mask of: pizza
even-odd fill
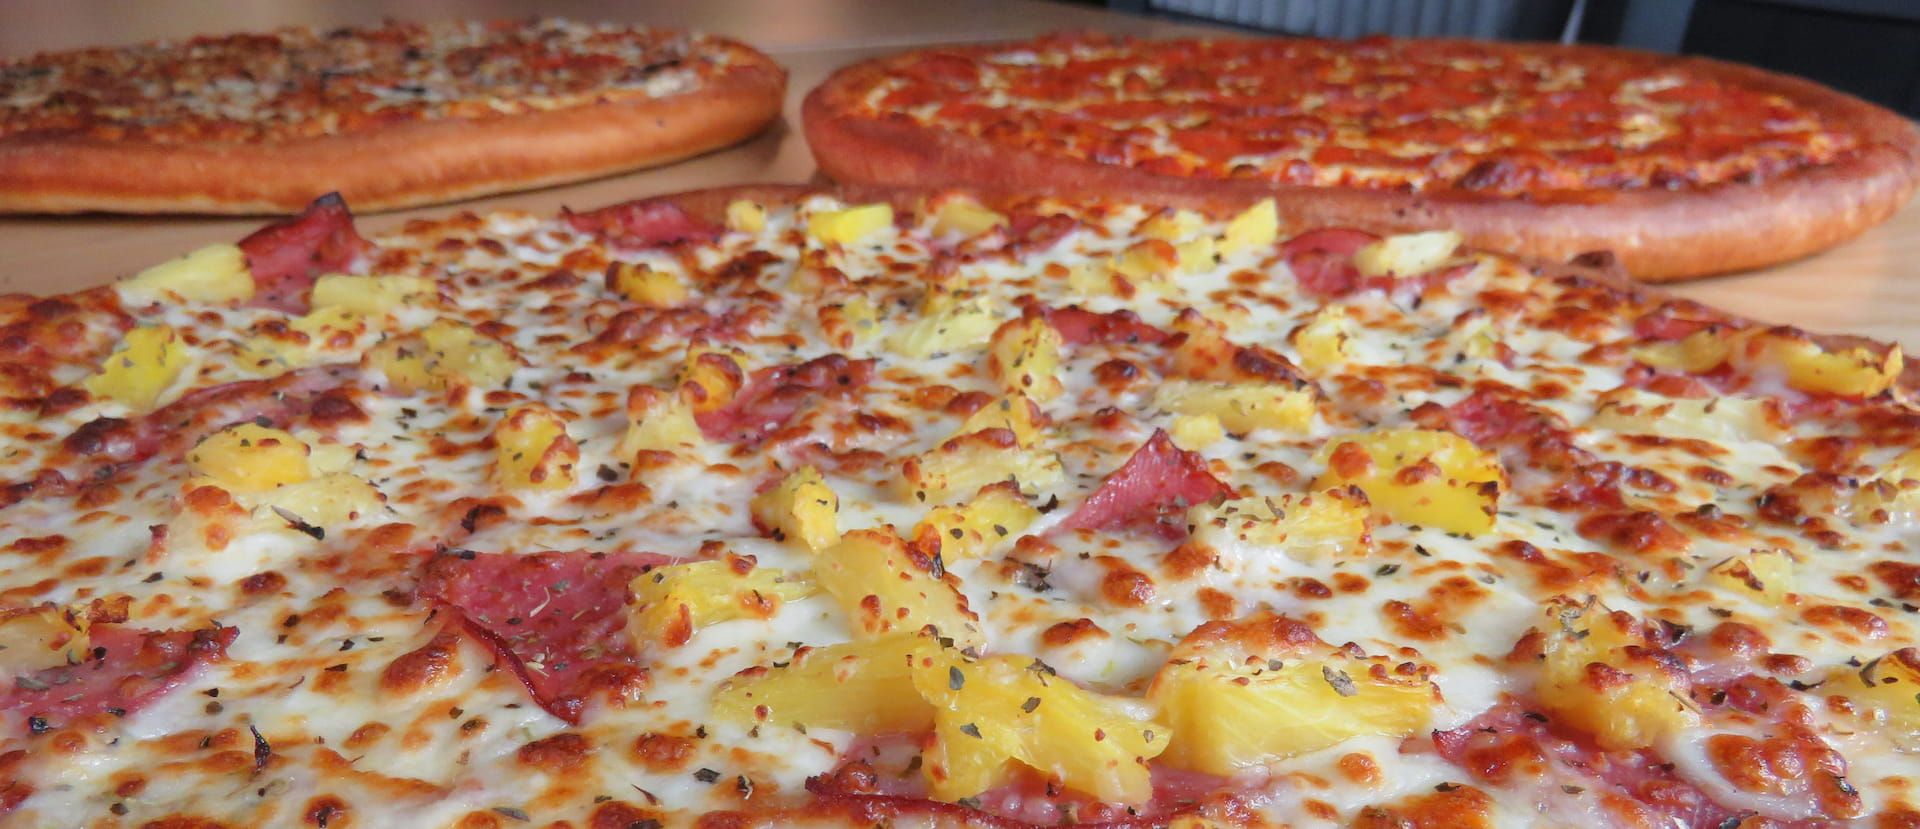
[[[1058,194],[1196,204],[1275,198],[1284,217],[1303,226],[1360,226],[1388,233],[1452,228],[1477,245],[1555,260],[1610,249],[1637,279],[1661,282],[1775,264],[1828,248],[1885,219],[1910,198],[1920,175],[1920,132],[1895,113],[1808,81],[1703,58],[1666,56],[1604,47],[1421,39],[1336,41],[1305,39],[1137,40],[1096,35],[1055,35],[1028,41],[914,51],[845,67],[808,95],[803,112],[807,136],[822,169],[837,180],[869,184],[1047,190]]]
[[[1274,202],[1211,211],[948,191],[737,187],[553,215],[460,213],[364,238],[340,199],[98,289],[1,301],[0,823],[124,827],[1180,826],[1909,826],[1920,820],[1920,626],[1920,415],[1899,347],[1760,324],[1655,293],[1595,267],[1545,266],[1473,249],[1454,230],[1395,235],[1283,225]]]
[[[321,30],[301,28],[49,53],[0,62],[0,212],[82,212],[295,213],[321,194],[338,191],[362,209],[388,209],[575,181],[673,161],[740,142],[778,117],[786,74],[764,54],[727,38],[645,27],[540,19],[492,22],[403,23]]]

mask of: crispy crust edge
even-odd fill
[[[671,202],[697,218],[716,224],[724,223],[727,204],[742,198],[765,203],[791,204],[816,195],[832,196],[846,202],[885,202],[905,210],[931,197],[949,193],[969,193],[985,201],[1015,197],[1011,191],[958,187],[916,187],[852,184],[753,184],[726,186],[669,194],[647,199]],[[1631,303],[1655,305],[1671,301],[1708,309],[1731,322],[1759,326],[1772,326],[1780,324],[1744,317],[1679,296],[1661,288],[1632,279],[1614,255],[1585,255],[1578,261],[1551,260],[1490,250],[1529,269],[1537,278],[1597,285],[1616,292]],[[1882,354],[1898,345],[1853,334],[1811,334],[1811,338],[1825,348],[1865,347]],[[1244,199],[1194,197],[1179,204],[1223,219],[1244,208]],[[1907,360],[1898,386],[1906,393],[1920,395],[1920,361]],[[1310,229],[1313,225],[1293,225],[1294,231]],[[1144,199],[1108,199],[1133,202]]]
[[[690,93],[626,101],[613,101],[478,121],[463,119],[419,122],[374,132],[263,144],[171,145],[50,138],[0,140],[0,212],[72,213],[94,211],[215,214],[295,213],[318,195],[338,191],[359,212],[388,210],[581,180],[675,161],[734,144],[760,131],[778,118],[785,96],[787,72],[763,54],[726,40],[752,57],[751,63]]]
[[[1775,264],[1806,256],[1852,238],[1891,216],[1920,188],[1920,129],[1894,113],[1816,83],[1745,66],[1698,57],[1656,58],[1660,65],[1780,94],[1793,99],[1861,137],[1863,150],[1837,164],[1797,172],[1755,185],[1723,184],[1691,191],[1630,191],[1587,202],[1545,202],[1496,198],[1467,193],[1412,194],[1346,187],[1325,188],[1170,176],[1009,148],[915,124],[855,116],[851,91],[881,73],[898,55],[844,67],[808,94],[802,106],[803,128],[821,170],[838,181],[909,186],[971,186],[985,190],[1019,190],[1185,204],[1225,199],[1243,203],[1273,196],[1286,220],[1305,226],[1353,225],[1389,233],[1440,227],[1461,230],[1475,246],[1515,252],[1527,257],[1560,260],[1588,251],[1610,250],[1634,277],[1651,282],[1682,280]],[[1576,46],[1559,53],[1591,60],[1646,59],[1647,55],[1608,47]],[[1500,44],[1500,50],[1521,51],[1546,47]],[[975,52],[998,47],[980,46],[948,51]]]

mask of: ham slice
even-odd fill
[[[1358,230],[1339,228],[1326,228],[1303,233],[1282,244],[1280,253],[1305,293],[1322,298],[1338,298],[1360,289],[1362,277],[1352,259],[1359,249],[1380,238],[1373,234]]]
[[[76,482],[108,477],[116,468],[157,456],[179,456],[209,433],[233,424],[252,421],[281,427],[310,412],[318,401],[347,382],[357,369],[350,365],[310,367],[268,379],[239,381],[192,391],[174,402],[141,417],[131,419],[102,417],[82,425],[62,441],[62,451],[72,462],[58,474]]]
[[[1156,430],[1152,437],[1112,474],[1059,526],[1065,530],[1118,530],[1151,532],[1170,541],[1182,541],[1189,535],[1184,512],[1190,506],[1233,494],[1229,487],[1212,476],[1202,455],[1178,448],[1163,430]]]
[[[15,677],[0,694],[0,709],[18,716],[25,729],[34,734],[61,727],[101,713],[121,717],[147,706],[192,675],[203,662],[222,658],[237,632],[233,627],[193,631],[157,631],[116,624],[96,624],[89,630],[90,656],[80,663],[41,670]]]
[[[862,387],[873,378],[876,365],[874,360],[852,360],[836,353],[799,363],[762,369],[753,373],[732,400],[724,407],[696,415],[696,421],[708,439],[744,444],[755,444],[780,428],[816,396],[835,396]]]
[[[1650,825],[1716,829],[1745,816],[1712,800],[1704,791],[1675,775],[1671,766],[1650,750],[1604,751],[1585,735],[1560,726],[1517,701],[1507,701],[1456,729],[1432,733],[1439,754],[1482,781],[1511,784],[1513,776],[1539,776],[1543,791],[1595,799],[1603,794],[1616,794],[1615,805],[1632,813],[1614,816],[1618,825]]]
[[[1076,306],[1030,311],[1044,316],[1048,324],[1060,333],[1063,341],[1071,345],[1103,344],[1112,345],[1139,343],[1158,345],[1166,342],[1172,336],[1166,332],[1146,323],[1133,311],[1121,310],[1105,313],[1092,312]]]
[[[694,217],[672,201],[661,199],[643,199],[614,205],[582,213],[563,212],[564,219],[569,226],[578,231],[591,234],[619,247],[634,248],[653,247],[682,241],[710,239],[720,234],[724,228]]]
[[[545,710],[570,723],[577,723],[589,699],[602,690],[618,699],[630,699],[645,687],[647,678],[625,629],[629,581],[648,570],[672,562],[670,557],[643,553],[546,552],[528,555],[459,551],[433,555],[423,570],[418,591],[454,614],[466,632],[490,648]]]
[[[317,198],[298,216],[268,225],[238,242],[255,282],[255,296],[250,304],[301,315],[309,309],[309,292],[316,278],[323,274],[350,271],[373,246],[355,231],[352,216],[342,198],[336,193]]]

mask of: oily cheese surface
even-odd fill
[[[457,214],[361,242],[337,202],[232,246],[212,246],[93,292],[0,301],[0,340],[12,354],[0,422],[0,822],[9,825],[649,826],[660,825],[1538,825],[1796,825],[1915,817],[1917,517],[1920,441],[1898,350],[1754,324],[1584,272],[1549,271],[1461,246],[1459,236],[1280,227],[1270,204],[1213,215],[1121,204],[770,188],[692,194],[560,217]]]

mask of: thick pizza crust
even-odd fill
[[[1610,250],[1637,279],[1654,282],[1680,280],[1765,266],[1809,255],[1851,238],[1887,218],[1910,199],[1920,181],[1920,131],[1900,116],[1850,96],[1801,79],[1709,59],[1688,57],[1664,59],[1673,68],[1787,96],[1860,139],[1863,149],[1840,163],[1791,173],[1756,184],[1722,184],[1692,190],[1603,192],[1584,202],[1510,199],[1457,191],[1422,194],[1344,187],[1314,187],[1245,180],[1177,177],[1012,148],[899,120],[858,117],[851,90],[865,86],[883,69],[883,59],[841,69],[808,95],[801,110],[805,132],[821,169],[839,181],[910,186],[970,186],[986,190],[1032,191],[1177,204],[1275,199],[1285,222],[1301,226],[1355,226],[1388,233],[1434,228],[1458,229],[1476,246],[1558,261],[1587,251]],[[1565,55],[1590,60],[1617,59],[1624,51],[1601,47],[1501,46],[1505,49],[1563,49]]]
[[[682,95],[608,102],[487,119],[416,122],[372,132],[261,144],[172,144],[22,137],[0,139],[0,212],[122,212],[248,214],[296,212],[320,194],[339,191],[358,212],[385,210],[581,180],[679,160],[736,143],[760,131],[780,114],[787,73],[772,61],[754,52],[754,61]]]

